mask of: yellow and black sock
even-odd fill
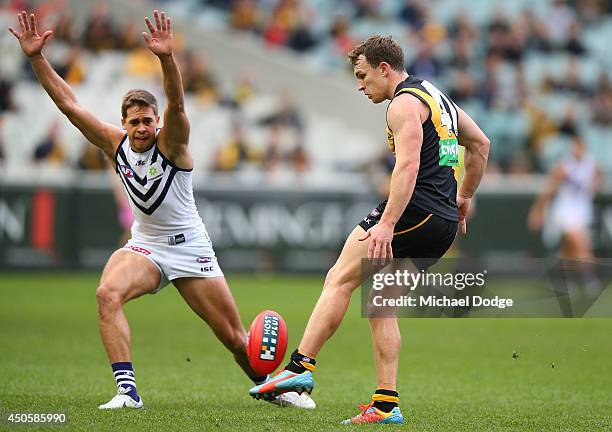
[[[308,357],[298,352],[297,348],[291,355],[291,359],[285,367],[285,369],[298,374],[308,371],[314,372],[316,365],[316,359]]]
[[[391,411],[398,406],[399,400],[399,396],[397,391],[388,390],[382,389],[377,389],[373,395],[372,400],[374,403],[374,407],[386,413]]]

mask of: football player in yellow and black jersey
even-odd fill
[[[387,110],[387,134],[389,146],[397,159],[391,177],[389,197],[368,215],[350,234],[336,263],[327,275],[322,293],[313,311],[298,349],[293,352],[290,362],[281,373],[265,384],[252,388],[250,392],[253,397],[267,399],[286,391],[310,391],[314,385],[312,374],[315,368],[315,358],[324,344],[338,328],[347,309],[351,295],[361,282],[361,259],[411,258],[419,269],[425,269],[436,262],[449,248],[455,237],[458,228],[466,235],[466,218],[472,197],[478,187],[486,166],[490,141],[472,119],[431,83],[408,74],[404,68],[404,57],[401,47],[390,37],[373,36],[354,48],[348,55],[360,91],[376,104],[390,100]],[[403,417],[398,406],[399,399],[396,386],[401,338],[396,318],[370,318],[377,373],[377,389],[370,404],[363,406],[360,414],[343,423],[403,423]],[[458,145],[465,146],[465,174],[458,192],[454,171],[458,161]]]

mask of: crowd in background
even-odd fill
[[[599,68],[595,79],[586,82],[581,75],[582,62],[598,60],[585,41],[584,29],[612,19],[612,0],[550,0],[545,18],[529,10],[510,16],[497,8],[485,22],[475,23],[468,11],[456,13],[448,23],[438,22],[432,9],[444,5],[423,0],[397,0],[393,9],[384,0],[341,0],[334,6],[344,12],[322,17],[314,0],[200,0],[202,11],[213,8],[224,12],[229,28],[258,35],[270,47],[286,47],[328,68],[349,68],[344,59],[346,54],[370,28],[400,28],[399,39],[407,52],[406,67],[409,73],[435,82],[480,123],[491,138],[493,148],[489,170],[505,173],[544,172],[547,167],[542,156],[552,137],[578,137],[589,127],[612,128],[612,86],[608,68]],[[217,150],[207,168],[220,171],[234,171],[246,165],[268,171],[283,166],[299,172],[307,171],[311,164],[304,136],[307,127],[302,110],[287,93],[279,94],[277,107],[256,122],[267,131],[265,149],[250,146],[242,124],[241,105],[258,91],[256,82],[246,75],[235,81],[231,89],[223,90],[218,77],[212,73],[205,54],[185,49],[177,32],[177,50],[187,94],[194,95],[202,102],[231,108],[234,112],[232,132]],[[35,10],[41,22],[53,22],[55,43],[63,43],[67,48],[61,60],[54,63],[55,70],[71,85],[78,85],[88,79],[84,56],[110,50],[126,52],[128,73],[137,76],[155,76],[160,73],[156,60],[146,51],[136,24],[130,21],[117,28],[104,4],[94,7],[86,24],[77,29],[64,0],[58,0],[35,5],[25,0],[10,0],[4,7],[10,11]],[[31,160],[60,164],[66,161],[55,122],[45,138],[35,146]],[[556,74],[542,73],[534,78],[526,65],[533,56],[562,58],[564,70]],[[15,82],[0,75],[0,131],[4,112],[19,110],[10,95]],[[84,146],[77,167],[84,169],[104,169],[105,163],[100,153],[91,146]],[[556,117],[549,113],[546,104],[536,103],[550,96],[561,96],[576,101]],[[24,59],[22,79],[35,80],[28,64]],[[3,156],[3,144],[0,138],[0,160]]]
[[[242,105],[259,91],[250,76],[244,75],[237,78],[229,90],[223,91],[216,76],[211,72],[206,54],[188,50],[184,46],[181,34],[175,30],[175,52],[181,69],[185,93],[198,99],[201,104],[216,104],[232,110],[232,132],[219,147],[205,168],[217,171],[235,171],[246,165],[253,169],[271,172],[281,168],[291,169],[298,174],[307,170],[310,162],[303,140],[305,123],[290,94],[285,92],[277,95],[278,103],[257,120],[257,125],[267,132],[266,144],[263,149],[250,146],[244,133],[243,117],[241,111]],[[32,2],[15,0],[5,6],[13,12],[26,10],[35,12],[39,23],[53,22],[53,44],[66,47],[62,55],[53,57],[52,65],[59,75],[71,86],[78,86],[87,79],[87,66],[85,56],[109,51],[124,52],[127,56],[127,74],[136,77],[161,79],[159,64],[146,48],[142,40],[140,31],[131,20],[119,27],[111,19],[108,6],[101,4],[94,7],[86,23],[82,27],[77,28],[64,0],[58,0],[39,5]],[[31,157],[32,162],[61,166],[70,166],[63,147],[59,128],[62,118],[50,124],[47,134],[34,146]],[[91,145],[83,145],[75,167],[84,170],[103,170],[108,167],[103,152]],[[0,76],[0,130],[2,126],[3,112],[20,110],[11,97],[15,82]],[[27,59],[23,58],[23,72],[19,78],[36,82],[35,77]],[[3,156],[0,140],[0,161]]]
[[[381,0],[342,0],[337,6],[338,13],[321,29],[316,2],[296,0],[235,0],[231,2],[203,0],[203,5],[227,9],[229,27],[259,35],[268,46],[280,46],[321,59],[328,66],[344,67],[346,53],[367,34],[367,29],[400,28],[400,34],[394,34],[403,44],[408,54],[406,68],[409,73],[438,83],[459,104],[483,113],[497,112],[499,127],[488,127],[486,114],[478,119],[493,137],[494,150],[489,170],[509,173],[542,172],[547,168],[543,162],[543,148],[551,136],[566,135],[574,139],[590,122],[597,127],[612,127],[612,85],[608,68],[601,66],[594,81],[586,82],[581,75],[579,65],[586,59],[601,60],[585,44],[583,29],[612,19],[612,0],[551,0],[545,14],[537,14],[528,7],[514,16],[504,13],[501,3],[484,23],[475,23],[467,9],[462,9],[446,23],[437,22],[433,9],[445,7],[445,2],[429,2],[422,0],[385,1]],[[536,104],[534,100],[549,95],[563,95],[584,103],[589,112],[587,116],[580,116],[587,124],[578,125],[576,108],[569,108],[560,119],[547,114],[546,104]],[[541,73],[535,86],[527,86],[526,58],[530,56],[554,57],[567,59],[560,74]],[[515,119],[525,124],[517,128]]]

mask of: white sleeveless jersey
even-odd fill
[[[558,228],[568,230],[574,228],[585,228],[591,223],[593,211],[593,186],[596,175],[596,163],[594,159],[588,156],[584,156],[579,160],[572,155],[563,160],[561,165],[565,173],[565,178],[561,184],[551,205],[551,216],[553,224]]]
[[[557,199],[573,206],[591,206],[593,197],[593,186],[596,174],[596,164],[593,158],[585,156],[579,160],[572,156],[570,156],[562,162],[562,166],[565,172],[565,178],[558,191],[557,195]]]
[[[126,134],[118,148],[115,156],[116,170],[122,182],[135,219],[131,229],[133,238],[152,240],[188,232],[192,232],[205,229],[196,207],[193,195],[192,170],[181,169],[173,165],[159,150],[156,141],[151,148],[145,152],[141,153],[134,152],[129,145],[129,140]]]

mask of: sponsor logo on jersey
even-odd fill
[[[263,323],[263,331],[262,344],[260,348],[260,354],[259,359],[264,360],[273,361],[276,356],[276,350],[278,339],[279,321],[277,316],[271,315],[265,315]]]
[[[147,256],[151,254],[152,253],[148,250],[144,248],[134,245],[127,245],[123,248],[129,249]]]
[[[137,166],[144,166],[146,162],[146,160],[137,160],[135,164]]]
[[[213,260],[212,259],[211,257],[201,256],[196,258],[196,262],[201,263],[209,263]]]
[[[120,165],[120,169],[122,173],[125,177],[133,177],[134,174],[131,168],[125,165]]]

